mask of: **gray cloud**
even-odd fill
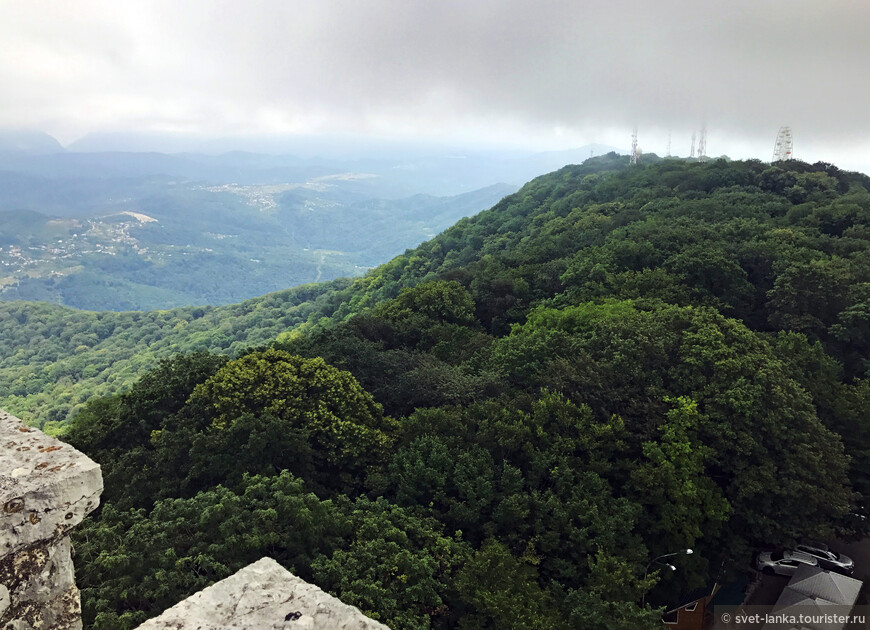
[[[769,152],[777,127],[788,123],[795,129],[797,150],[847,152],[870,142],[865,122],[870,86],[862,74],[870,65],[870,5],[852,0],[728,0],[515,1],[394,0],[228,1],[21,2],[0,0],[4,19],[0,27],[0,126],[29,125],[68,135],[101,129],[173,130],[214,134],[268,132],[340,132],[423,135],[556,145],[581,140],[617,141],[638,123],[642,136],[660,152],[669,129],[674,135],[674,151],[686,153],[689,133],[704,121],[723,150]]]

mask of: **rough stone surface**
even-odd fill
[[[0,410],[0,556],[14,553],[39,541],[54,538],[75,526],[98,505],[103,486],[99,466],[79,451],[22,423],[19,419]]]
[[[0,410],[0,627],[4,630],[69,630],[82,628],[79,591],[76,587],[68,532],[98,505],[103,483],[99,466],[75,449],[24,424],[14,417]]]
[[[26,622],[28,628],[39,629],[48,628],[52,629],[81,628],[80,618],[81,614],[79,592],[75,585],[69,538],[64,536],[54,541],[42,541],[16,553],[0,558],[0,583],[8,595],[8,606],[0,615],[0,623],[15,621]]]
[[[197,593],[161,614],[139,626],[137,630],[175,630],[179,629],[200,630],[236,629],[267,630],[390,630],[386,626],[363,615],[358,609],[343,602],[292,574],[270,558],[263,558],[221,581]]]

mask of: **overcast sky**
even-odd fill
[[[0,0],[0,126],[44,129],[65,143],[92,131],[180,132],[213,136],[272,133],[330,133],[429,138],[543,149],[568,148],[595,141],[628,148],[632,126],[638,125],[640,147],[664,155],[669,132],[674,154],[688,155],[692,129],[708,126],[708,154],[770,159],[776,133],[781,124],[793,127],[796,157],[870,171],[870,79],[870,3],[866,0],[677,0],[516,1],[384,0],[104,1]]]

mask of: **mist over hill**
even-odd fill
[[[134,630],[182,600],[265,558],[392,630],[655,630],[722,615],[710,594],[751,605],[794,568],[784,554],[814,540],[855,557],[854,576],[870,583],[870,562],[850,544],[870,542],[870,157],[864,60],[870,58],[866,2],[764,2],[347,2],[223,2],[6,0],[0,33],[0,407],[98,463],[104,487],[96,505],[92,486],[72,519],[48,515],[24,495],[4,506],[21,525],[12,537],[54,528],[55,537],[25,547],[0,565],[0,625],[80,617],[88,630]],[[281,600],[273,625],[318,625],[302,604]],[[56,466],[40,461],[32,472],[56,477]],[[70,549],[77,588],[48,588],[70,579]],[[870,601],[863,588],[855,612]]]
[[[452,196],[498,183],[520,186],[534,176],[616,150],[608,145],[590,144],[570,150],[536,152],[524,150],[485,149],[428,142],[378,139],[338,136],[280,136],[200,139],[192,136],[122,133],[93,133],[73,142],[64,150],[56,140],[44,134],[32,135],[47,138],[59,149],[34,155],[21,151],[0,149],[0,169],[40,176],[89,179],[94,178],[159,176],[180,177],[213,183],[259,184],[298,183],[320,176],[356,173],[369,174],[364,189],[373,197],[393,199],[420,193],[438,196]]]
[[[44,155],[61,153],[65,151],[64,147],[53,137],[43,132],[20,130],[0,130],[0,155],[7,153],[31,155]]]

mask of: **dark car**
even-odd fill
[[[854,570],[854,563],[852,559],[829,548],[826,544],[818,542],[807,542],[796,545],[796,550],[807,554],[817,559],[820,567],[824,569],[830,570],[845,574],[852,574]]]

